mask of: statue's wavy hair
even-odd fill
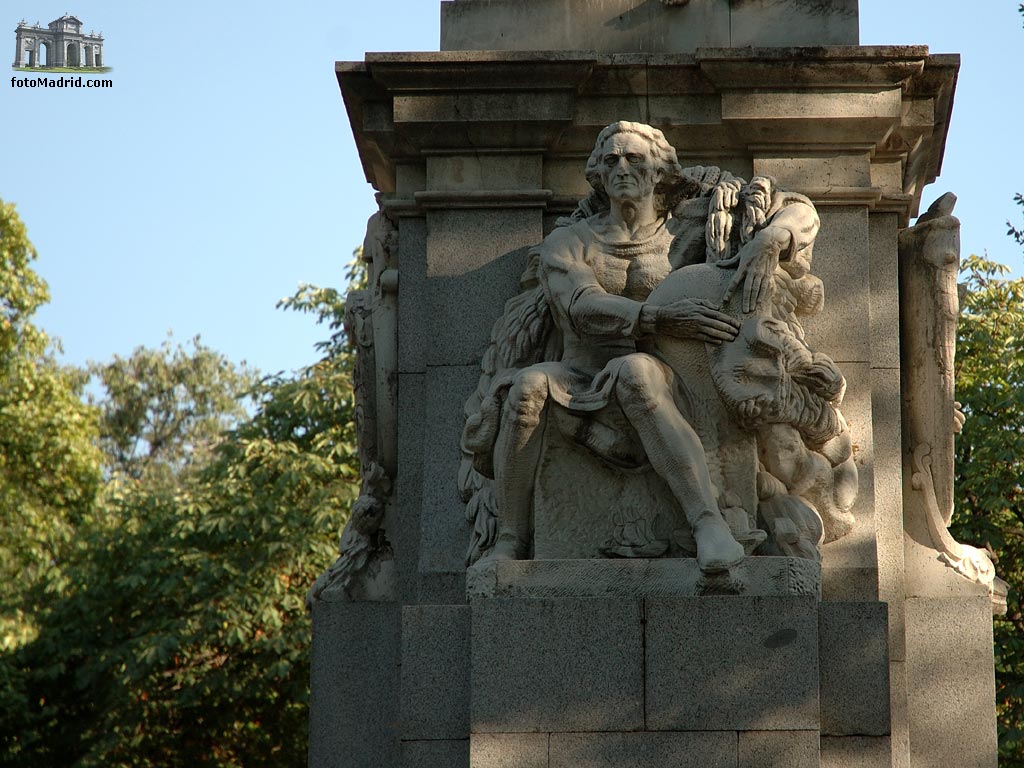
[[[655,207],[659,214],[664,215],[671,211],[683,196],[692,193],[693,182],[683,175],[683,170],[678,161],[676,151],[667,140],[661,130],[642,123],[627,121],[618,121],[607,126],[599,133],[592,152],[587,161],[585,172],[586,179],[594,189],[591,202],[592,207],[597,210],[605,210],[610,206],[601,179],[600,167],[603,145],[608,138],[620,133],[630,133],[638,135],[647,141],[653,158],[661,172],[661,180],[655,190]]]

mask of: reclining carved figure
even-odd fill
[[[550,429],[599,457],[610,473],[647,465],[660,477],[682,515],[672,532],[632,533],[601,551],[609,555],[656,556],[670,551],[694,553],[704,572],[727,571],[753,550],[815,557],[822,537],[837,538],[849,530],[857,480],[847,428],[838,409],[846,384],[832,360],[807,348],[798,316],[821,310],[822,282],[810,274],[812,247],[820,224],[812,203],[803,196],[778,190],[772,179],[760,176],[748,183],[716,168],[681,168],[663,133],[647,125],[622,121],[601,131],[585,170],[594,191],[531,252],[520,294],[508,302],[483,360],[480,386],[467,404],[460,486],[475,530],[468,559],[523,559],[531,557],[536,483]],[[801,461],[778,459],[796,435]],[[819,508],[799,490],[814,487]],[[610,510],[620,532],[630,525]],[[770,541],[757,525],[772,529]]]

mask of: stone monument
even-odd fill
[[[917,47],[858,47],[857,4],[782,0],[454,0],[442,3],[442,52],[374,54],[336,70],[366,175],[379,193],[364,245],[369,285],[349,295],[345,325],[358,353],[355,393],[363,486],[341,540],[341,557],[309,592],[314,620],[310,766],[483,768],[722,766],[730,768],[996,766],[991,615],[1006,597],[986,552],[951,538],[953,438],[962,421],[952,381],[960,233],[949,194],[918,217],[922,188],[938,175],[959,59]]]

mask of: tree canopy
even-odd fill
[[[1024,766],[1024,621],[1020,594],[1024,584],[1024,495],[1020,484],[1024,471],[1024,278],[1007,279],[1008,268],[975,255],[963,260],[966,293],[961,305],[956,364],[956,389],[967,418],[956,445],[956,510],[952,530],[957,539],[990,547],[997,557],[997,573],[1011,585],[1006,616],[996,618],[994,626],[1001,765]]]
[[[20,615],[17,630],[7,627],[0,659],[0,764],[23,766],[272,766],[305,764],[307,726],[309,621],[304,606],[305,590],[336,557],[336,537],[357,490],[349,354],[340,330],[343,304],[334,291],[305,288],[284,304],[332,326],[318,362],[290,376],[260,377],[200,344],[141,349],[84,372],[60,368],[46,351],[46,337],[27,322],[32,309],[47,299],[45,285],[26,267],[34,254],[11,207],[4,207],[1,279],[10,285],[0,357],[0,440],[4,440],[2,460],[4,615]],[[100,389],[91,405],[84,401],[82,387],[91,373]]]

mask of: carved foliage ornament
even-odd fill
[[[346,298],[344,324],[346,335],[356,352],[353,380],[355,400],[355,419],[362,480],[361,493],[353,505],[349,520],[340,536],[338,560],[315,582],[307,597],[307,605],[319,600],[389,600],[395,595],[393,552],[387,536],[386,515],[392,495],[392,480],[396,471],[397,439],[397,258],[397,229],[383,214],[378,212],[369,219],[361,256],[367,271],[366,289],[351,290]]]

